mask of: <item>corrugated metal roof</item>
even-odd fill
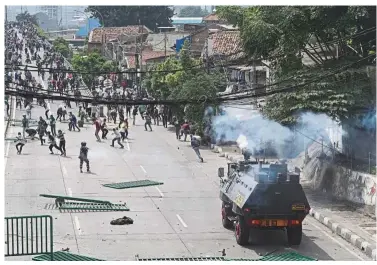
[[[172,18],[172,23],[173,25],[180,24],[201,24],[203,22],[203,18],[199,17],[189,17],[181,18],[175,17],[177,18]]]

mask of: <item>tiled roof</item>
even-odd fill
[[[220,55],[228,57],[227,59],[230,60],[236,60],[245,57],[246,55],[243,51],[242,45],[240,37],[240,32],[238,31],[220,31],[222,32],[217,32],[212,35],[213,44],[212,53],[216,55]]]
[[[102,37],[107,40],[114,39],[123,34],[134,34],[149,33],[151,32],[147,27],[139,25],[129,25],[131,26],[121,27],[113,27],[97,28],[92,30],[89,37],[89,42],[94,43],[99,43],[102,41]]]
[[[203,20],[204,21],[218,21],[220,20],[218,16],[216,14],[212,13],[213,14],[210,14],[204,17]]]
[[[145,64],[147,60],[153,59],[166,56],[165,55],[165,51],[160,51],[144,50],[142,54],[142,62],[143,66]],[[126,56],[128,64],[128,68],[132,69],[136,67],[135,62],[135,56],[133,55],[129,55],[127,56]],[[166,54],[168,56],[175,54],[175,52],[167,51]]]

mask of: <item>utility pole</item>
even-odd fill
[[[8,20],[7,12],[8,10],[8,6],[5,6],[5,21],[7,24]]]
[[[141,25],[142,29],[141,34],[140,51],[140,66],[139,81],[139,85],[140,95],[142,91],[142,72],[141,74],[142,69],[143,55],[142,57],[143,49],[143,39],[144,35],[143,37],[144,31],[143,33],[144,27],[145,26]],[[140,26],[140,16],[139,18],[139,28]]]
[[[164,60],[166,60],[167,52],[167,36],[166,31],[165,29],[164,36],[164,56],[165,54]]]
[[[209,62],[208,47],[208,38],[207,36],[205,43],[205,54],[204,56],[206,63],[207,74],[209,74],[210,70],[209,66]]]

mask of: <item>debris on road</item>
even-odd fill
[[[133,224],[134,220],[126,216],[124,216],[124,217],[113,220],[109,223],[112,225],[124,225]]]

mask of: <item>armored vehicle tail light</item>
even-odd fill
[[[298,220],[289,220],[288,224],[291,226],[294,225],[299,225],[302,223]]]
[[[249,223],[250,225],[257,226],[261,225],[261,221],[259,220],[251,220],[250,218]]]

